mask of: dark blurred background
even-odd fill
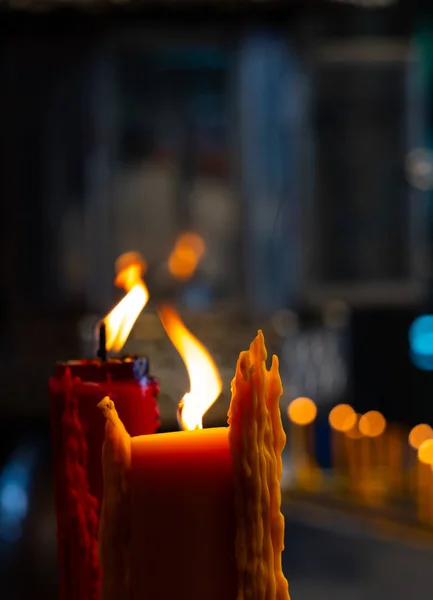
[[[433,22],[426,3],[400,0],[213,2],[121,2],[0,0],[0,244],[3,270],[0,300],[0,563],[2,598],[16,600],[36,590],[47,599],[57,595],[47,382],[58,360],[85,356],[89,351],[89,331],[123,294],[113,286],[114,260],[124,251],[137,250],[147,257],[152,300],[134,328],[126,349],[149,355],[152,373],[161,380],[162,429],[175,429],[176,403],[189,385],[184,368],[158,322],[154,304],[171,296],[189,327],[212,352],[225,382],[225,396],[209,413],[209,422],[224,423],[236,356],[250,342],[258,326],[264,328],[270,350],[279,353],[285,390],[281,411],[297,396],[311,396],[325,419],[332,405],[347,401],[359,412],[379,409],[388,420],[408,429],[419,422],[433,423],[433,326],[428,319],[421,322],[422,343],[414,346],[408,332],[418,317],[432,313],[433,65]],[[287,508],[286,570],[294,600],[316,598],[424,598],[433,587],[433,536],[411,540],[361,525],[357,515],[292,510]],[[166,262],[177,236],[186,229],[198,232],[206,243],[206,254],[193,278],[174,292],[167,281]],[[326,443],[318,442],[319,463],[330,462]]]

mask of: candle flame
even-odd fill
[[[175,246],[168,259],[168,267],[171,275],[176,279],[183,281],[188,280],[194,273],[199,263],[205,252],[205,244],[201,236],[192,232],[182,234],[176,242]]]
[[[159,315],[166,333],[184,361],[190,379],[190,391],[186,393],[180,403],[179,408],[180,419],[182,428],[187,430],[202,429],[202,419],[204,415],[220,395],[222,388],[222,382],[217,367],[209,353],[199,340],[195,338],[183,323],[176,311],[171,306],[165,305],[159,308]]]
[[[116,285],[124,288],[127,293],[126,295],[103,320],[106,327],[106,350],[120,351],[125,343],[139,315],[147,303],[149,298],[149,293],[147,288],[142,279],[142,275],[146,267],[145,263],[138,253],[128,253],[120,257],[116,262],[118,273],[115,280]]]

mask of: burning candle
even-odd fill
[[[100,329],[102,333],[98,359],[71,361],[57,365],[55,375],[50,380],[51,419],[54,457],[57,527],[60,579],[60,596],[62,600],[99,600],[100,570],[97,553],[98,514],[102,495],[102,470],[101,455],[105,429],[95,407],[107,394],[115,400],[120,416],[132,435],[149,434],[155,432],[159,424],[157,407],[158,383],[148,374],[148,359],[139,357],[111,358],[106,361],[106,351],[121,349],[136,319],[148,300],[148,293],[145,284],[141,281],[142,265],[137,262],[132,262],[120,269],[116,282],[127,288],[128,292],[122,300],[103,320]]]
[[[229,427],[201,429],[201,417],[220,393],[219,376],[207,352],[183,325],[173,310],[164,308],[160,313],[165,329],[185,360],[190,376],[191,388],[182,401],[179,414],[180,422],[186,431],[146,436],[130,437],[118,416],[113,402],[108,397],[99,405],[106,417],[106,435],[103,454],[104,488],[100,537],[100,555],[103,572],[101,600],[108,600],[126,597],[135,600],[142,598],[205,600],[231,600],[260,597],[272,600],[289,600],[288,586],[281,567],[284,533],[284,520],[280,510],[281,453],[285,442],[279,407],[282,388],[278,370],[278,360],[274,355],[270,371],[266,370],[266,351],[261,331],[248,350],[240,354],[232,387],[232,397],[229,415]]]
[[[329,422],[331,429],[331,445],[332,465],[334,477],[338,488],[346,481],[348,474],[348,458],[345,451],[345,433],[352,430],[356,424],[357,418],[355,411],[349,404],[339,404],[332,409],[329,415]]]
[[[385,492],[384,461],[386,454],[384,433],[386,429],[386,421],[382,414],[378,411],[370,411],[361,416],[358,426],[362,436],[360,440],[361,460],[361,491],[364,499],[369,503],[374,504],[382,500]]]
[[[361,492],[362,458],[360,444],[363,436],[359,429],[359,423],[360,415],[356,413],[355,416],[355,421],[353,425],[350,429],[344,431],[344,439],[347,459],[349,490],[353,496],[357,496]]]
[[[404,456],[406,436],[402,427],[394,423],[389,426],[386,431],[387,452],[388,472],[388,491],[391,496],[401,496],[403,489],[403,475],[404,471],[402,467],[404,464]]]
[[[317,415],[317,408],[314,402],[308,398],[301,397],[294,400],[288,405],[288,414],[290,425],[291,458],[293,465],[294,476],[296,484],[301,488],[314,489],[320,484],[320,473],[314,458],[314,433],[312,427]]]

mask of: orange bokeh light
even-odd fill
[[[301,397],[294,400],[289,404],[288,409],[288,416],[291,421],[298,425],[307,425],[311,423],[315,420],[317,413],[317,408],[315,404],[310,398]]]
[[[410,431],[408,440],[411,447],[415,449],[419,449],[422,443],[429,439],[433,439],[433,429],[427,424],[418,424]]]
[[[383,415],[378,411],[370,411],[361,416],[359,423],[359,429],[362,435],[373,438],[382,435],[386,428],[386,421]]]
[[[355,413],[355,421],[352,427],[346,431],[344,432],[347,437],[353,440],[357,440],[362,438],[364,436],[363,435],[359,428],[359,424],[361,415]]]
[[[354,410],[350,405],[346,404],[341,404],[334,407],[331,411],[329,415],[329,423],[331,427],[337,431],[344,432],[350,431],[355,425],[357,421],[357,416]]]
[[[433,439],[428,439],[423,442],[420,446],[418,450],[418,457],[419,461],[426,464],[433,465]]]
[[[168,259],[168,266],[170,274],[176,279],[184,281],[189,279],[195,271],[205,252],[205,243],[201,236],[195,233],[191,232],[181,235],[176,242],[175,246]]]

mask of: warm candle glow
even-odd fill
[[[316,417],[317,413],[317,408],[314,402],[310,399],[301,397],[296,399],[291,402],[288,408],[288,413],[289,419],[293,422],[298,425],[307,425],[313,422]]]
[[[378,411],[369,411],[362,416],[359,421],[359,430],[364,436],[373,438],[382,435],[386,428],[386,421],[383,415]]]
[[[426,464],[433,465],[433,439],[428,439],[421,444],[418,450],[418,458],[420,462]]]
[[[145,268],[145,265],[140,256],[135,253],[129,253],[119,258],[117,264],[121,265],[115,281],[116,285],[123,287],[128,293],[104,319],[106,327],[106,350],[120,351],[129,335],[139,315],[148,301],[149,295],[147,288],[141,277]]]
[[[159,315],[165,331],[184,361],[190,379],[190,390],[183,398],[180,404],[180,416],[183,429],[190,430],[202,428],[202,419],[204,415],[220,395],[222,388],[222,384],[217,367],[206,348],[199,342],[185,326],[176,311],[168,305],[159,307]]]
[[[205,252],[205,245],[203,239],[197,233],[185,233],[179,237],[171,254],[168,261],[168,267],[170,272],[173,277],[179,280],[187,280],[192,276]]]
[[[429,439],[433,439],[433,429],[427,424],[419,424],[412,428],[409,434],[409,443],[411,447],[415,449],[419,449],[422,443]]]
[[[360,439],[364,436],[363,435],[359,428],[359,424],[361,415],[360,416],[357,412],[355,416],[356,417],[356,421],[355,422],[351,428],[344,432],[347,437],[352,440],[356,440]]]
[[[331,411],[329,415],[329,423],[331,427],[337,431],[344,432],[350,431],[355,425],[357,421],[357,416],[354,410],[350,405],[346,404],[341,404],[334,407]]]

